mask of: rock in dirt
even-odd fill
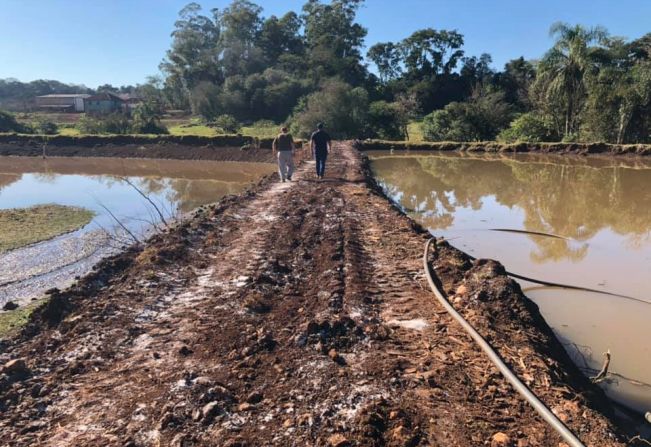
[[[263,397],[262,393],[257,392],[253,392],[247,397],[246,402],[252,404],[256,404],[262,401]]]
[[[27,366],[25,360],[21,359],[15,359],[9,361],[3,366],[1,372],[9,376],[16,377],[24,377],[29,376],[31,371]]]
[[[334,434],[328,438],[328,445],[331,447],[347,447],[351,445],[349,441],[343,435],[339,434]]]
[[[238,409],[242,412],[251,410],[253,407],[253,405],[247,402],[246,402],[239,405]]]
[[[201,411],[201,415],[205,423],[209,423],[219,414],[221,410],[218,402],[213,401],[207,404],[203,407]]]
[[[510,445],[511,441],[510,437],[506,434],[502,432],[498,432],[493,435],[491,439],[491,447],[505,447]]]
[[[18,304],[17,304],[12,301],[9,301],[3,306],[3,310],[6,311],[11,311],[16,309],[19,307]]]
[[[179,353],[184,356],[188,356],[192,354],[193,352],[191,349],[184,345],[179,349]]]

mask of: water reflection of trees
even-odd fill
[[[137,185],[145,194],[158,197],[159,200],[166,201],[169,205],[182,212],[187,212],[200,206],[209,203],[215,202],[225,195],[239,192],[245,185],[245,183],[227,182],[215,180],[201,180],[179,179],[145,177],[143,178],[133,179]]]
[[[8,174],[6,174],[0,173],[0,191],[13,183],[14,183],[18,181],[22,178],[22,175]]]
[[[531,236],[540,251],[532,254],[532,259],[538,262],[561,259],[580,260],[586,255],[588,246],[584,243],[605,227],[627,237],[634,243],[648,237],[651,219],[651,169],[632,169],[621,167],[605,167],[597,168],[549,163],[525,163],[509,159],[489,160],[431,156],[427,157],[381,158],[374,161],[374,168],[387,192],[406,209],[418,212],[424,224],[432,229],[449,229],[454,223],[454,213],[463,206],[478,211],[482,206],[482,199],[492,195],[496,202],[510,208],[517,207],[524,212],[524,226],[525,230],[557,234],[576,241]]]

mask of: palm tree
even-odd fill
[[[577,133],[579,126],[579,116],[587,96],[586,78],[597,70],[596,55],[602,49],[592,44],[603,44],[609,35],[603,27],[587,28],[580,25],[571,26],[560,22],[553,25],[550,29],[550,36],[556,39],[553,47],[545,55],[539,64],[539,75],[537,81],[543,84],[542,88],[543,100],[552,105],[554,109],[563,115],[556,121],[562,120],[563,134],[567,136]]]

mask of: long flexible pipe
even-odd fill
[[[424,268],[428,282],[432,291],[440,303],[446,310],[463,328],[473,339],[487,355],[491,361],[500,371],[503,375],[522,396],[559,435],[572,447],[585,447],[585,445],[564,425],[562,421],[555,416],[549,408],[533,394],[525,384],[519,380],[494,350],[478,332],[453,308],[435,283],[432,277],[428,262],[429,249],[434,238],[427,240],[423,257],[423,262]]]

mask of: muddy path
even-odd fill
[[[102,262],[96,271],[65,292],[55,294],[20,337],[3,345],[0,364],[13,360],[0,377],[0,445],[21,446],[306,446],[464,446],[477,445],[560,446],[560,439],[512,389],[482,353],[434,300],[425,280],[421,257],[428,234],[399,212],[376,190],[362,156],[346,143],[337,144],[323,182],[315,179],[312,162],[304,162],[292,183],[265,180],[246,193],[200,209],[193,218],[168,233],[154,237],[144,250],[128,252]],[[523,380],[589,446],[623,446],[621,429],[612,426],[612,411],[602,393],[583,378],[569,360],[534,306],[495,261],[473,261],[441,241],[430,260],[451,300],[482,333]]]

